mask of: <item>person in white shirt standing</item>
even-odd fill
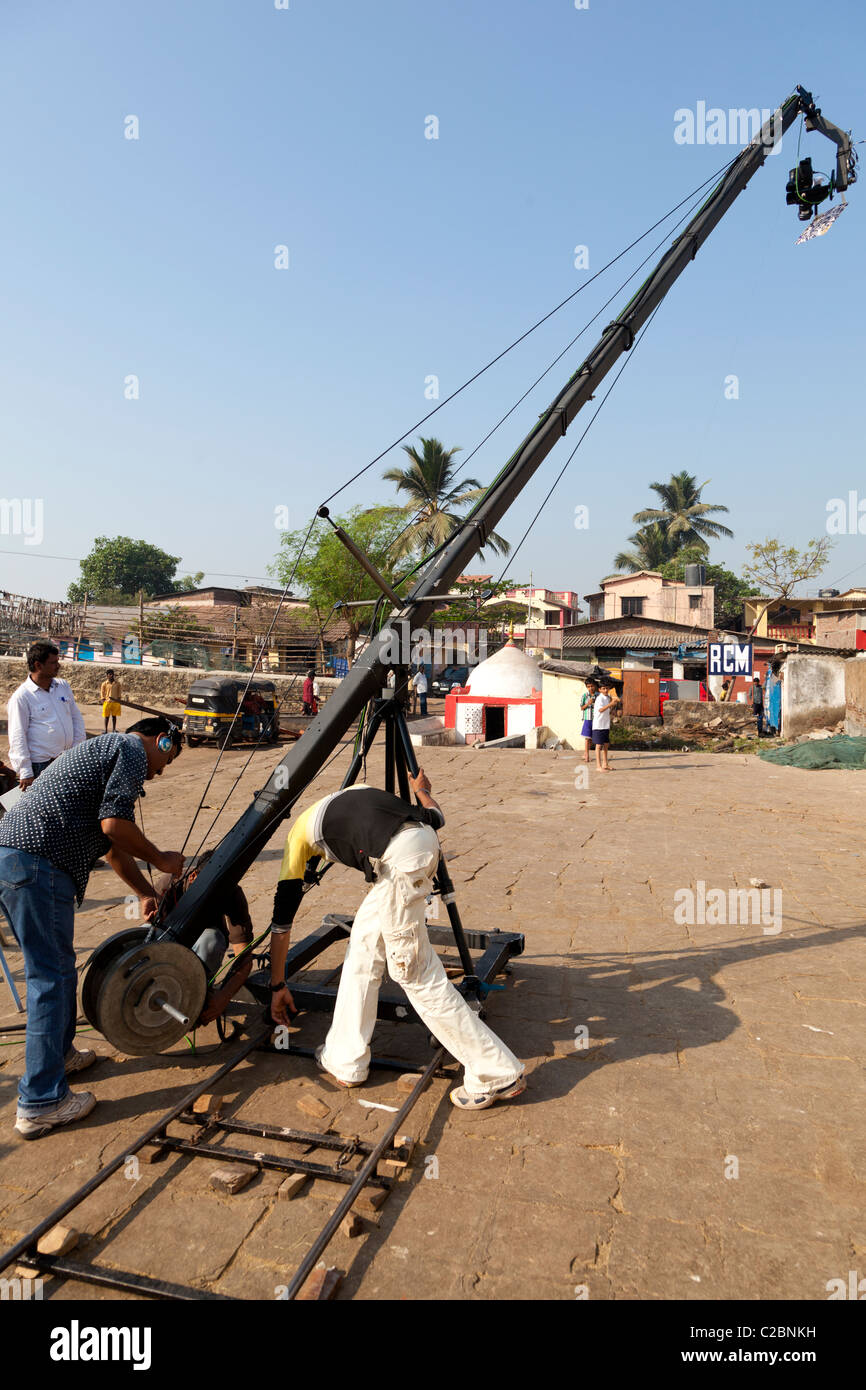
[[[422,717],[427,715],[427,694],[428,688],[426,672],[422,664],[412,678],[411,685],[414,694],[417,698],[420,704],[420,712]]]
[[[600,681],[600,690],[593,704],[592,727],[592,740],[596,752],[597,770],[609,772],[608,751],[610,732],[612,697],[610,682]]]
[[[75,701],[70,685],[57,677],[60,661],[59,647],[47,641],[37,641],[30,646],[27,653],[29,676],[11,695],[7,704],[10,761],[18,776],[21,789],[25,791],[47,766],[63,752],[86,740],[84,721]]]

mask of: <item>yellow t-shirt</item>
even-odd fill
[[[312,826],[316,811],[325,798],[321,798],[302,813],[290,828],[285,847],[279,875],[279,881],[295,879],[303,879],[308,859],[323,852],[311,838]]]
[[[122,689],[121,684],[117,679],[112,680],[108,678],[102,682],[100,690],[100,697],[103,702],[108,701],[117,702],[121,700],[122,696]]]

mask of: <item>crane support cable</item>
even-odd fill
[[[558,393],[472,517],[421,576],[399,613],[392,616],[389,626],[423,624],[435,608],[438,599],[466,567],[580,411],[624,353],[631,348],[638,333],[766,159],[780,135],[789,129],[800,109],[799,91],[781,106],[781,123],[774,116],[728,166],[725,174],[682,233],[675,238],[632,299],[603,332],[595,346]],[[166,917],[164,938],[190,945],[202,928],[212,896],[241,878],[277,824],[326,762],[366,703],[381,688],[388,664],[389,637],[384,633],[370,643],[303,737],[295,743],[182,898]]]
[[[325,499],[321,505],[326,505],[381,460],[394,448],[406,439],[495,365],[568,304],[649,235],[729,168],[735,160],[731,160],[712,174],[609,261],[573,292],[567,296],[440,402],[430,411],[392,442]]]
[[[635,269],[618,287],[580,331],[500,420],[460,466],[462,468],[499,427],[513,412],[586,331],[592,325],[668,239],[667,237],[659,241]],[[506,462],[478,500],[447,539],[421,559],[398,583],[403,583],[406,578],[431,562],[450,542],[461,528],[471,522],[473,516],[496,483],[503,475],[516,455],[517,450]],[[690,208],[674,225],[673,231],[687,221],[694,211]],[[543,420],[542,415],[536,428],[540,427]],[[454,476],[461,472],[459,467]]]

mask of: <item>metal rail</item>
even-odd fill
[[[22,1257],[71,1210],[80,1205],[110,1177],[121,1168],[129,1157],[161,1135],[167,1124],[174,1120],[198,1098],[224,1077],[258,1046],[269,1030],[264,1028],[258,1031],[219,1069],[190,1091],[173,1107],[103,1169],[57,1207],[12,1247],[0,1255],[0,1270]]]
[[[67,1198],[13,1246],[0,1255],[0,1271],[15,1262],[39,1271],[115,1290],[172,1301],[235,1301],[228,1296],[204,1291],[127,1271],[80,1263],[66,1257],[39,1254],[36,1247],[40,1238],[83,1202],[126,1163],[128,1158],[149,1143],[168,1153],[211,1158],[265,1170],[300,1173],[348,1185],[348,1190],[314,1241],[287,1291],[289,1300],[297,1296],[318,1259],[336,1233],[344,1217],[364,1188],[390,1190],[395,1180],[379,1176],[374,1170],[433,1077],[440,1076],[445,1049],[439,1048],[421,1074],[418,1081],[377,1145],[356,1139],[351,1141],[339,1136],[213,1117],[204,1121],[199,1133],[202,1137],[216,1129],[231,1133],[259,1136],[326,1149],[363,1154],[364,1162],[358,1171],[205,1143],[194,1137],[189,1141],[166,1135],[165,1130],[171,1121],[195,1122],[190,1112],[193,1101],[210,1089],[265,1041],[270,1027],[257,1030],[225,1064],[190,1091],[102,1170]]]
[[[348,1191],[316,1238],[288,1287],[287,1300],[293,1300],[297,1296],[320,1256],[338,1230],[340,1223],[348,1212],[362,1189],[369,1181],[379,1159],[432,1079],[435,1072],[444,1058],[445,1049],[440,1046],[386,1132],[365,1161]]]

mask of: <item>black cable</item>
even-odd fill
[[[323,501],[322,505],[327,505],[337,496],[446,405],[453,400],[578,295],[657,228],[665,222],[680,208],[726,171],[740,157],[739,153],[727,163],[706,179],[586,281],[530,327],[449,395],[354,474]]]
[[[618,370],[583,432],[580,436],[516,547],[509,557],[509,563],[505,568],[509,568],[511,561],[523,545],[534,525],[584,440],[625,369],[634,356],[634,349],[638,346],[661,306],[659,303],[635,339],[633,347]],[[500,584],[505,573],[504,569],[495,584]]]
[[[314,528],[316,520],[314,516],[300,548],[269,627],[257,658],[254,663],[238,704],[237,709],[228,730],[227,739],[230,738],[244,699],[248,691],[263,656],[281,608],[288,594],[299,564]],[[226,744],[224,743],[220,748],[212,771],[190,824],[180,852],[184,852],[196,820],[202,808],[223,754]]]
[[[264,735],[264,728],[262,728],[245,761],[206,832],[195,854],[195,860],[201,853],[204,845],[209,837],[257,751],[261,745]],[[296,673],[288,687],[284,690],[279,703],[275,705],[273,720],[278,720],[280,711],[297,684],[300,673]],[[334,604],[321,626],[319,632],[316,636],[315,643],[319,642],[328,624],[337,604]]]
[[[491,436],[543,378],[570,349],[639,272],[653,257],[660,248],[667,243],[672,233],[692,216],[693,206],[686,212],[651,250],[635,269],[617,288],[579,332],[554,360],[549,365],[541,375],[482,441],[461,465],[461,469],[488,438]],[[438,557],[468,523],[483,501],[483,496],[478,501],[442,543],[423,558],[403,579],[408,578],[420,568],[427,565],[433,560]],[[485,491],[485,497],[511,462],[510,458],[507,463],[499,472]],[[509,568],[515,552],[511,551],[508,557],[508,563],[505,568]],[[458,467],[454,476],[461,471]],[[699,192],[689,197],[699,196]],[[399,535],[405,534],[407,527]]]

